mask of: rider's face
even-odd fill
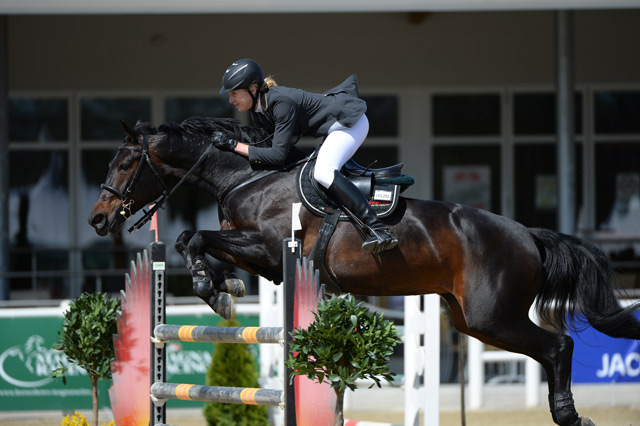
[[[229,102],[236,107],[239,112],[245,112],[251,110],[253,102],[251,95],[247,89],[240,89],[229,92]],[[249,90],[251,90],[255,94],[256,89],[252,86]]]

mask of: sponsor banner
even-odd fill
[[[576,383],[599,383],[622,382],[640,382],[640,341],[634,340],[612,338],[593,329],[583,319],[577,323],[579,332],[572,331],[570,335],[573,339],[575,344],[573,358],[572,381]]]
[[[57,332],[62,330],[63,317],[41,317],[33,318],[20,317],[16,318],[0,318],[0,333],[2,337],[0,344],[0,410],[7,411],[27,410],[78,409],[90,409],[92,405],[90,381],[85,371],[73,366],[67,372],[67,385],[63,384],[61,379],[53,379],[51,371],[63,365],[67,365],[67,360],[62,352],[52,349],[52,345],[58,340]],[[110,381],[102,381],[99,385],[99,398],[100,406],[105,407],[109,405],[107,391]]]
[[[62,330],[62,309],[44,316],[35,309],[26,310],[16,309],[4,309],[0,314],[0,334],[2,338],[0,342],[0,411],[45,410],[86,410],[92,407],[90,381],[85,371],[77,367],[72,367],[67,373],[67,385],[63,384],[61,379],[52,379],[51,371],[69,362],[61,351],[52,349],[52,345],[58,340],[58,332]],[[214,345],[210,343],[170,342],[167,346],[167,381],[177,383],[187,383],[204,384]],[[207,313],[199,306],[194,306],[191,314],[171,315],[171,307],[167,308],[167,323],[186,325],[216,325],[220,320],[219,316]],[[110,407],[108,389],[111,385],[111,381],[101,380],[99,384],[99,402],[101,408]],[[243,326],[257,326],[259,321],[256,315],[236,315]],[[171,407],[201,406],[202,403],[186,401],[172,401]],[[250,345],[257,362],[258,345]],[[179,310],[184,313],[186,306]]]

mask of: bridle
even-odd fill
[[[163,192],[148,211],[142,209],[143,216],[128,229],[128,233],[139,230],[144,225],[151,219],[158,209],[160,209],[171,195],[178,189],[191,174],[202,162],[206,158],[213,147],[211,143],[198,160],[173,188],[170,189],[163,180],[151,161],[149,153],[149,138],[147,133],[143,132],[143,141],[142,148],[133,146],[121,146],[118,150],[129,150],[141,153],[141,158],[133,177],[126,187],[123,193],[111,186],[104,183],[100,185],[101,188],[111,193],[120,199],[122,203],[117,212],[117,220],[121,223],[130,218],[132,214],[133,199],[126,200],[134,191],[140,177],[145,167],[148,166],[157,180],[163,188]]]
[[[126,187],[123,193],[111,186],[104,183],[100,185],[101,188],[111,193],[120,199],[122,203],[116,215],[118,222],[122,223],[131,217],[134,200],[132,199],[127,200],[127,197],[133,193],[144,168],[147,166],[151,169],[156,179],[164,189],[162,193],[151,208],[147,211],[142,208],[143,216],[126,231],[129,233],[139,230],[144,225],[151,220],[153,216],[163,205],[167,200],[184,182],[192,173],[208,156],[214,145],[210,144],[193,166],[189,170],[171,190],[165,183],[151,161],[149,153],[149,138],[147,133],[143,132],[143,141],[142,148],[134,146],[121,146],[118,150],[129,150],[141,153],[142,157],[139,162],[133,177]],[[229,213],[226,208],[226,202],[230,195],[252,183],[278,172],[288,170],[313,158],[316,154],[315,150],[312,154],[302,159],[291,164],[287,164],[277,169],[270,170],[266,170],[243,183],[228,190],[220,197],[219,204],[223,212],[226,219],[230,222],[230,218]],[[254,142],[249,144],[258,144]]]

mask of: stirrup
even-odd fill
[[[367,253],[371,253],[375,255],[378,255],[385,251],[391,250],[398,245],[398,241],[395,235],[390,230],[387,229],[378,231],[373,230],[373,235],[370,236],[362,245],[363,250]]]

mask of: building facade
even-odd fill
[[[9,112],[9,193],[10,297],[11,301],[76,297],[84,288],[118,291],[131,255],[153,240],[150,231],[101,239],[86,221],[122,136],[119,121],[179,121],[194,115],[235,117],[246,121],[218,93],[222,72],[235,58],[252,57],[282,85],[320,92],[334,86],[352,73],[358,74],[361,94],[367,101],[372,128],[358,160],[367,164],[377,158],[380,165],[401,161],[417,182],[405,195],[470,204],[513,218],[529,226],[557,228],[557,194],[554,11],[535,11],[223,14],[173,15],[11,15],[7,17]],[[625,286],[636,290],[640,237],[640,55],[640,9],[574,11],[574,34],[577,233],[595,239],[623,269],[620,275]],[[171,245],[183,229],[218,228],[215,202],[188,190],[179,192],[159,217],[160,239]],[[191,295],[190,280],[177,278],[170,291],[176,295]],[[178,277],[184,273],[179,256],[171,253],[169,261]],[[301,145],[310,146],[319,141],[302,140]]]

